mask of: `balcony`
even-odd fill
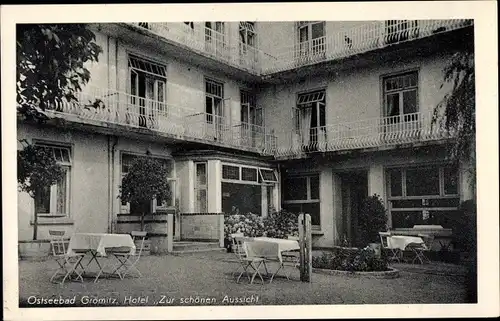
[[[141,22],[135,23],[127,23],[127,24],[153,33],[157,35],[187,47],[196,52],[237,68],[247,71],[253,74],[261,74],[260,62],[266,57],[261,51],[238,40],[229,37],[228,35],[206,27],[191,26],[181,22],[155,23]]]
[[[396,116],[376,118],[335,124],[319,127],[276,133],[276,149],[274,153],[276,157],[287,157],[291,158],[302,157],[311,152],[332,152],[372,148],[388,148],[403,144],[413,144],[440,140],[453,137],[453,133],[448,132],[438,123],[432,124],[433,112],[421,112]]]
[[[272,155],[275,148],[275,137],[264,127],[242,122],[234,122],[227,118],[207,113],[201,113],[191,109],[124,93],[114,90],[92,87],[77,94],[77,102],[62,102],[45,111],[49,117],[57,117],[76,123],[110,128],[123,126],[125,130],[138,131],[149,134],[158,134],[176,141],[182,141],[196,143],[202,143],[259,153],[265,155]]]

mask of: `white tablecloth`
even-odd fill
[[[403,250],[405,250],[406,246],[411,243],[423,244],[424,242],[422,238],[421,237],[409,236],[397,235],[393,235],[388,238],[389,243],[388,245],[392,248],[397,248]]]
[[[264,241],[273,243],[277,243],[279,246],[279,252],[295,250],[301,249],[300,248],[298,241],[294,240],[287,239],[283,239],[264,237],[255,237],[254,240]]]
[[[127,234],[118,234],[96,233],[76,233],[71,237],[68,248],[68,253],[71,253],[75,250],[95,250],[99,255],[106,256],[105,249],[115,247],[130,247],[130,254],[134,254],[136,249],[135,245],[131,236]]]

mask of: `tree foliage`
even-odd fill
[[[133,161],[127,174],[124,176],[120,190],[120,197],[123,202],[128,202],[137,204],[140,208],[144,204],[156,198],[164,200],[170,197],[171,193],[169,181],[168,182],[169,171],[166,165],[157,159],[150,156],[145,157],[138,157]],[[144,228],[143,218],[147,214],[144,210],[141,214],[141,228]]]
[[[450,149],[450,158],[456,162],[463,160],[471,163],[473,172],[475,167],[475,135],[476,131],[475,122],[475,79],[474,56],[473,48],[472,44],[466,41],[464,49],[453,54],[449,62],[445,67],[443,71],[444,77],[442,87],[446,84],[451,84],[451,90],[447,93],[434,110],[433,124],[438,123],[450,132],[455,134],[456,138]],[[475,173],[469,176],[474,180]]]
[[[19,186],[21,190],[27,192],[34,200],[42,190],[56,183],[64,177],[64,170],[55,160],[52,150],[45,147],[28,144],[23,150],[18,151],[17,160],[17,177]],[[33,240],[37,239],[38,216],[35,210],[33,229]]]
[[[57,163],[51,150],[45,147],[28,144],[24,149],[18,152],[17,161],[17,173],[18,183],[21,190],[27,192],[31,197],[35,198],[38,191],[54,184],[63,177],[64,171],[61,166]]]
[[[84,24],[18,24],[16,37],[17,43],[16,49],[17,55],[17,106],[18,112],[28,118],[35,119],[43,119],[43,111],[58,105],[65,101],[76,101],[75,94],[82,89],[82,85],[87,84],[90,78],[90,72],[85,66],[85,62],[98,61],[99,54],[102,50],[100,46],[95,43],[95,34]]]
[[[375,243],[379,241],[379,232],[387,230],[387,217],[386,210],[383,204],[383,202],[379,195],[375,194],[368,197],[362,202],[358,216],[358,229],[356,235],[356,245],[359,247],[364,247],[371,243]]]

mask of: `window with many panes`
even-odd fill
[[[302,143],[306,145],[312,143],[322,142],[326,141],[326,112],[325,108],[326,102],[326,94],[324,89],[317,91],[299,94],[297,97],[297,101],[295,111],[295,130],[297,134],[299,134],[302,139]]]
[[[154,127],[158,120],[158,116],[165,115],[167,110],[166,105],[166,80],[167,82],[166,66],[155,62],[132,55],[129,55],[128,63],[130,83],[129,88],[131,104],[135,109],[129,110],[128,121],[132,122],[136,125],[143,127]]]
[[[314,228],[320,228],[321,223],[320,218],[320,193],[319,174],[309,174],[305,175],[290,175],[285,177],[282,184],[283,196],[283,208],[286,210],[297,214],[301,212],[307,213],[311,215],[311,223]]]
[[[154,199],[149,202],[145,202],[144,204],[132,204],[124,202],[121,203],[121,213],[139,213],[144,210],[148,213],[155,213],[159,209],[166,209],[164,208],[175,206],[175,182],[176,180],[174,176],[174,163],[172,159],[162,158],[158,157],[157,159],[161,161],[163,165],[167,168],[167,172],[169,173],[168,178],[170,182],[170,198],[165,200],[161,199]],[[137,158],[146,156],[122,153],[121,158],[121,179],[128,173],[133,162]]]
[[[389,168],[386,172],[389,209],[393,228],[411,228],[415,225],[441,225],[444,227],[450,227],[459,205],[460,200],[459,195],[459,176],[457,166],[445,164],[447,165],[432,165],[415,167],[397,168]]]
[[[206,120],[209,124],[220,121],[224,114],[223,106],[224,107],[223,101],[224,99],[224,87],[223,83],[210,79],[205,79],[205,83],[206,113]]]
[[[312,55],[324,53],[326,49],[325,34],[325,21],[302,21],[297,23],[297,29],[299,52],[299,56]]]
[[[384,116],[389,117],[394,116],[395,119],[400,119],[403,121],[408,121],[412,116],[404,116],[418,112],[418,73],[415,71],[411,72],[395,75],[383,78],[384,111]]]
[[[242,46],[243,53],[244,51],[245,53],[249,46],[250,47],[255,48],[257,44],[256,38],[255,23],[253,22],[243,21],[239,23],[239,33],[240,43]]]
[[[38,216],[65,216],[69,215],[70,183],[70,176],[72,164],[71,148],[66,146],[61,146],[41,144],[36,145],[44,148],[51,153],[56,161],[63,168],[63,176],[53,185],[44,187],[36,193],[35,202],[35,211]]]
[[[199,163],[195,163],[196,180],[195,183],[195,195],[196,199],[195,208],[195,212],[203,213],[208,211],[207,198],[207,162],[201,162]]]
[[[222,208],[224,213],[242,214],[251,213],[262,215],[266,215],[269,207],[274,205],[273,196],[274,190],[278,181],[275,169],[265,168],[261,168],[253,166],[232,164],[222,164],[222,181],[221,185],[222,191]],[[263,206],[263,202],[267,202],[267,206]]]

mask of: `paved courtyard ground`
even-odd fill
[[[33,300],[40,298],[60,298],[67,299],[76,298],[75,306],[89,305],[96,306],[91,302],[103,302],[107,305],[123,306],[130,302],[135,305],[130,299],[138,297],[147,298],[147,302],[138,305],[186,305],[200,305],[203,298],[210,300],[204,304],[244,304],[233,298],[254,298],[251,304],[266,305],[309,304],[389,304],[464,303],[466,296],[465,278],[459,267],[453,266],[445,267],[445,273],[434,273],[403,264],[396,267],[401,270],[400,277],[395,279],[379,279],[362,277],[327,275],[313,273],[312,283],[300,282],[298,269],[291,269],[291,281],[283,277],[276,278],[271,284],[249,284],[244,278],[238,285],[232,275],[238,265],[233,260],[233,254],[222,252],[208,252],[182,255],[146,256],[141,258],[139,268],[143,274],[142,278],[127,278],[123,281],[117,278],[101,279],[97,283],[93,283],[93,279],[86,278],[84,282],[66,282],[63,286],[48,281],[56,267],[55,262],[49,261],[36,262],[19,261],[19,278],[20,302],[24,307],[28,299]]]

